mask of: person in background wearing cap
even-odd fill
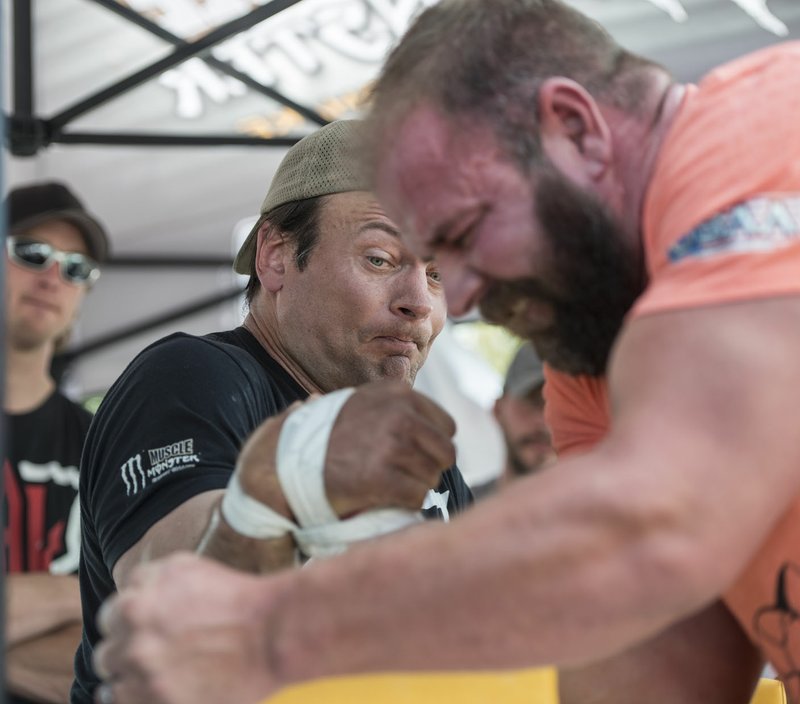
[[[79,544],[78,468],[82,446],[92,416],[61,393],[50,372],[52,357],[64,346],[86,293],[99,275],[98,263],[106,259],[108,246],[104,229],[67,187],[54,181],[15,188],[5,201],[9,226],[6,241],[6,353],[4,416],[6,444],[3,466],[5,489],[5,532],[7,584],[6,641],[7,701],[67,702],[75,647],[79,641],[81,612],[77,577]]]
[[[241,328],[198,338],[176,333],[141,352],[110,390],[96,414],[83,457],[81,492],[83,527],[81,586],[84,610],[84,635],[77,657],[72,702],[91,703],[99,681],[91,660],[98,633],[95,616],[104,599],[126,584],[134,566],[181,549],[194,549],[241,570],[261,573],[296,564],[298,552],[313,557],[339,552],[351,542],[383,533],[427,515],[443,518],[466,507],[472,495],[454,466],[453,423],[444,411],[410,387],[444,321],[446,305],[437,266],[414,257],[371,194],[356,164],[357,121],[340,121],[320,129],[290,149],[274,177],[257,222],[234,261],[235,271],[251,275],[246,294],[250,309]],[[244,643],[219,643],[203,643],[219,670],[221,649],[230,650],[229,661]],[[95,696],[109,702],[113,691],[106,685]]]
[[[545,400],[543,395],[544,381],[543,365],[531,344],[527,341],[519,348],[508,369],[501,397],[495,402],[494,414],[504,433],[507,449],[507,458],[504,482],[515,477],[531,474],[551,464],[555,458],[550,435],[545,422],[544,411]]]
[[[555,462],[555,453],[552,446],[550,433],[545,422],[544,409],[544,373],[542,363],[530,342],[525,342],[517,350],[507,370],[502,394],[495,402],[493,412],[505,440],[506,458],[504,469],[500,476],[487,482],[471,487],[474,498],[480,499],[490,495],[516,478],[534,473]]]

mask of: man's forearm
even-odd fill
[[[54,575],[44,572],[16,573],[7,576],[6,644],[9,648],[29,639],[41,636],[72,622],[81,621],[81,611],[79,586],[77,577],[65,575]]]
[[[81,637],[81,625],[77,623],[66,626],[47,634],[26,641],[14,647],[9,648],[6,653],[6,667],[7,685],[9,692],[20,696],[55,704],[66,704],[69,700],[69,692],[73,678],[73,665],[75,652]]]
[[[214,559],[233,568],[254,573],[266,573],[293,566],[295,562],[295,545],[292,536],[288,534],[280,538],[260,540],[245,537],[234,531],[221,516],[218,503],[213,512],[208,527],[196,551],[199,554]]]
[[[357,549],[339,559],[321,563],[287,577],[279,595],[267,593],[264,598],[280,600],[267,605],[266,627],[273,636],[271,660],[281,683],[322,676],[379,670],[515,667],[549,664],[571,664],[610,655],[661,630],[666,624],[697,609],[722,589],[724,576],[712,573],[699,578],[693,538],[699,527],[681,514],[672,516],[656,482],[651,488],[637,485],[634,473],[616,474],[595,452],[587,467],[581,457],[518,484],[444,526],[428,524]],[[637,502],[626,499],[624,486],[636,489]],[[436,626],[444,618],[447,628]]]

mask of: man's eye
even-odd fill
[[[428,272],[428,277],[432,280],[437,283],[441,283],[442,279],[442,277],[441,273],[437,270],[432,270]]]
[[[387,260],[378,256],[372,255],[368,257],[368,261],[373,265],[377,267],[382,267],[388,263]]]

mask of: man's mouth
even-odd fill
[[[373,337],[373,340],[386,350],[393,354],[408,356],[417,352],[419,346],[416,341],[412,339],[387,335]]]
[[[39,309],[46,310],[57,313],[60,312],[60,308],[57,304],[34,297],[30,296],[25,296],[21,299],[23,303],[30,305]]]

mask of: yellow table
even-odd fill
[[[516,671],[498,672],[371,675],[330,679],[292,687],[261,704],[440,704],[444,702],[456,702],[460,704],[486,704],[491,701],[506,704],[558,704],[557,677],[555,669],[544,668]],[[786,704],[787,700],[782,684],[776,680],[762,679],[750,704]]]
[[[330,679],[289,688],[268,700],[269,704],[438,704],[445,702],[464,704],[486,704],[490,702],[501,702],[505,704],[558,704],[556,672],[553,668],[500,672],[373,675]]]
[[[750,704],[787,704],[787,697],[782,683],[776,680],[770,679],[761,679],[758,687]]]

